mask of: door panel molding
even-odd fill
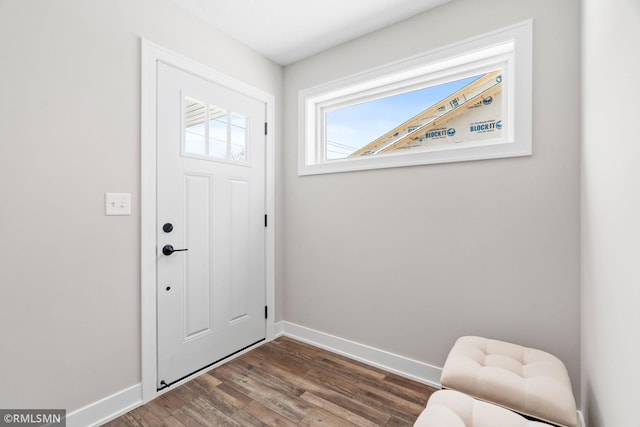
[[[157,311],[156,260],[157,256],[156,239],[157,198],[156,194],[157,180],[156,113],[157,63],[162,62],[265,103],[266,107],[266,119],[271,131],[266,135],[265,214],[275,219],[275,206],[274,191],[275,185],[273,124],[274,120],[274,96],[270,94],[149,41],[141,38],[141,190],[141,251],[140,255],[141,309],[141,355],[142,399],[145,404],[163,392],[156,391],[157,371],[157,322],[156,317]],[[266,228],[265,240],[266,302],[273,314],[275,301],[275,235],[273,225]],[[274,316],[268,316],[266,330],[266,342],[274,339]]]

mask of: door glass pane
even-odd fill
[[[246,153],[246,137],[247,119],[245,116],[235,113],[231,113],[231,159],[239,161],[246,161],[247,158]]]
[[[205,135],[205,104],[192,98],[185,97],[185,118],[185,145],[184,149],[186,153],[205,155],[207,155]]]
[[[228,159],[228,115],[226,110],[222,108],[211,105],[209,107],[209,133],[210,155],[217,158]]]
[[[246,116],[228,110],[224,108],[209,104],[190,97],[185,97],[185,123],[184,138],[185,144],[184,153],[210,157],[224,160],[247,161],[247,126],[248,120]]]

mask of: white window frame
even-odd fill
[[[332,82],[300,91],[299,102],[298,175],[309,175],[394,167],[524,156],[532,155],[532,20],[522,23],[423,54]],[[501,137],[493,140],[408,150],[386,154],[331,160],[326,160],[325,123],[326,111],[375,99],[472,76],[498,69],[503,70],[503,122],[505,126]]]

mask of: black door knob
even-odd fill
[[[174,249],[173,245],[167,244],[162,249],[163,254],[167,256],[168,256],[175,252],[182,251],[188,251],[188,249]]]

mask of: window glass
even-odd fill
[[[184,114],[185,124],[185,145],[184,149],[186,153],[205,155],[207,154],[206,134],[205,125],[204,127],[206,113],[205,108],[205,104],[197,100],[187,97],[185,99],[185,110]]]
[[[228,115],[226,110],[215,106],[209,105],[209,133],[210,155],[217,158],[226,159],[228,158]]]
[[[246,137],[247,119],[245,116],[235,113],[231,113],[231,159],[239,161],[246,161]]]
[[[184,97],[184,139],[183,154],[188,156],[221,161],[242,162],[247,162],[247,127],[248,121],[247,117],[224,108],[209,104],[191,97]]]
[[[326,160],[391,153],[398,150],[417,149],[440,145],[500,137],[501,124],[501,100],[502,72],[499,70],[491,72],[399,94],[328,111],[326,115]]]

